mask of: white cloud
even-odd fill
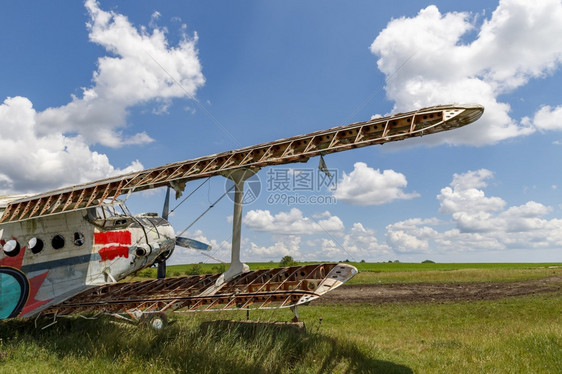
[[[344,237],[344,241],[343,245],[346,253],[352,254],[354,258],[376,258],[382,254],[388,254],[390,248],[387,244],[379,243],[374,230],[364,227],[362,223],[356,222],[348,233]]]
[[[382,255],[387,255],[390,251],[390,246],[384,243],[379,243],[374,230],[364,227],[362,223],[356,222],[349,231],[346,232],[343,238],[325,237],[307,243],[312,249],[307,255],[306,260],[321,260],[325,259],[338,260],[342,260],[347,259],[353,261],[359,261],[363,259],[380,260]],[[321,248],[318,250],[313,250],[317,248]]]
[[[547,106],[543,106],[536,112],[533,121],[534,126],[541,130],[562,130],[562,106],[558,106],[554,108]]]
[[[526,250],[541,249],[553,249],[562,247],[562,219],[548,218],[553,209],[538,202],[530,201],[520,205],[510,206],[500,197],[487,195],[485,190],[495,174],[486,168],[480,170],[454,174],[450,184],[442,189],[436,197],[440,204],[441,217],[413,218],[388,224],[383,237],[361,222],[355,222],[347,231],[341,220],[327,211],[314,215],[315,219],[304,217],[302,212],[296,208],[289,211],[273,214],[266,210],[251,210],[244,218],[244,223],[250,230],[242,247],[242,256],[249,261],[277,261],[286,254],[302,260],[361,260],[380,261],[396,255],[409,257],[419,254],[425,256],[430,254],[445,255],[493,251]],[[273,243],[257,244],[255,237],[250,239],[251,231],[273,233]],[[228,258],[230,245],[226,244],[223,258]],[[194,238],[208,242],[203,236]]]
[[[23,193],[46,190],[68,184],[81,183],[114,175],[142,169],[142,165],[137,161],[124,169],[116,169],[110,163],[106,155],[91,150],[80,135],[76,136],[67,136],[59,132],[53,132],[41,135],[36,134],[36,112],[27,98],[21,97],[13,97],[5,100],[0,106],[0,150],[0,194]]]
[[[325,232],[309,232],[305,234],[291,235],[276,235],[273,245],[259,245],[252,242],[249,247],[241,250],[254,260],[266,261],[271,260],[277,261],[285,255],[289,255],[302,261],[316,261],[321,260],[330,261],[348,259],[355,261],[365,259],[380,260],[382,255],[390,254],[390,246],[385,243],[379,243],[374,230],[365,227],[360,223],[354,223],[350,230],[332,235]],[[313,236],[302,244],[302,235]]]
[[[476,171],[470,171],[460,175],[454,174],[450,187],[443,188],[437,197],[441,205],[439,211],[442,213],[451,214],[454,221],[461,232],[480,232],[493,230],[494,227],[493,222],[493,213],[502,210],[506,204],[504,200],[498,197],[486,197],[484,191],[479,189],[487,186],[485,180],[490,178],[494,175],[491,171],[484,169]]]
[[[450,224],[433,218],[424,220],[417,218],[395,223],[387,226],[387,242],[396,252],[421,253],[434,250],[448,253],[481,250],[529,249],[544,248],[558,248],[562,243],[562,220],[545,218],[553,209],[532,200],[520,206],[506,207],[506,202],[498,197],[488,197],[482,189],[488,185],[484,180],[492,178],[493,172],[483,169],[462,174],[455,174],[449,187],[443,188],[437,197],[441,204],[440,212],[451,216]],[[438,227],[451,224],[453,228],[443,230]]]
[[[452,187],[464,190],[472,188],[482,188],[487,186],[487,182],[485,180],[493,177],[493,172],[486,169],[482,169],[475,171],[470,171],[460,174],[454,173],[452,182],[450,184]]]
[[[271,245],[258,245],[246,236],[241,243],[241,260],[249,262],[264,261],[273,261],[277,262],[284,256],[288,255],[298,260],[302,259],[301,247],[301,236],[297,235],[282,235]],[[169,262],[171,264],[176,264],[206,262],[213,262],[213,260],[205,256],[203,253],[210,255],[214,258],[229,263],[231,259],[231,243],[225,240],[219,241],[207,237],[201,229],[194,232],[189,232],[182,235],[211,245],[213,249],[209,252],[205,252],[181,247],[177,246]]]
[[[504,139],[532,133],[537,129],[526,121],[520,123],[509,116],[510,104],[499,101],[498,97],[526,84],[532,78],[544,77],[554,71],[562,61],[562,46],[553,35],[562,35],[562,4],[557,0],[546,0],[531,2],[520,0],[503,0],[489,19],[484,21],[479,30],[475,25],[477,19],[468,13],[456,12],[441,14],[436,6],[432,5],[422,10],[413,18],[404,17],[392,20],[370,46],[372,53],[378,56],[377,66],[388,78],[386,88],[387,96],[395,102],[394,111],[410,110],[414,107],[422,107],[450,103],[481,103],[487,108],[481,119],[472,125],[428,138],[432,143],[468,144],[477,145],[492,144]],[[477,38],[469,44],[462,39],[469,32],[477,32]]]
[[[439,224],[438,219],[427,219],[413,218],[403,221],[397,222],[386,227],[387,231],[386,234],[387,242],[395,251],[403,253],[416,252],[420,253],[429,251],[430,247],[429,241],[438,237],[438,232],[430,226]]]
[[[243,223],[251,230],[261,232],[267,232],[275,234],[308,235],[330,232],[342,232],[345,228],[342,221],[336,216],[330,216],[323,215],[323,219],[316,219],[304,217],[301,211],[297,208],[293,208],[288,212],[280,212],[274,215],[268,210],[252,210],[246,213],[243,219]]]
[[[325,238],[320,239],[321,247],[320,245],[321,251],[319,252],[315,252],[311,255],[317,258],[328,258],[332,259],[334,258],[338,258],[342,256],[347,256],[343,249],[335,241]]]
[[[455,253],[456,252],[471,252],[479,250],[500,250],[505,249],[504,244],[496,237],[489,235],[491,234],[473,233],[462,233],[457,229],[453,229],[445,232],[435,238],[436,243],[443,252]]]
[[[252,242],[249,249],[247,251],[248,257],[254,260],[256,257],[263,260],[279,260],[285,256],[290,256],[298,260],[301,255],[300,249],[301,237],[296,235],[288,235],[283,240],[275,242],[272,246],[260,246]]]
[[[492,172],[486,169],[482,169],[477,171],[470,171],[464,174],[454,174],[450,187],[443,188],[437,197],[440,202],[440,213],[451,214],[453,219],[457,224],[459,229],[464,232],[475,232],[486,231],[492,229],[490,222],[493,212],[501,211],[506,204],[504,200],[498,197],[486,197],[484,191],[479,189],[487,186],[485,180],[493,176]]]
[[[337,200],[356,205],[381,205],[399,199],[410,199],[420,196],[416,193],[407,193],[402,190],[407,186],[407,179],[403,174],[390,170],[385,170],[381,173],[378,169],[372,169],[362,162],[358,162],[354,164],[354,170],[349,174],[344,173],[342,179],[338,184],[337,188],[334,192],[334,196]]]
[[[155,28],[149,33],[143,26],[139,31],[122,15],[101,10],[97,1],[87,0],[86,7],[91,18],[88,24],[90,40],[104,47],[111,55],[98,59],[98,69],[93,73],[92,86],[83,90],[82,97],[75,97],[66,105],[37,112],[29,99],[22,97],[8,97],[0,106],[0,182],[0,194],[26,193],[37,192],[72,184],[81,183],[131,171],[143,169],[137,160],[124,169],[116,169],[105,155],[91,150],[90,145],[97,144],[113,147],[144,144],[154,141],[145,131],[126,136],[124,132],[128,110],[133,106],[153,102],[163,111],[172,99],[179,97],[191,97],[204,82],[196,48],[197,36],[190,38],[184,36],[177,46],[169,46],[166,37],[166,30]],[[155,12],[153,22],[158,18]]]
[[[44,133],[56,129],[63,132],[78,131],[89,143],[99,143],[113,148],[128,144],[142,144],[153,141],[146,133],[136,134],[131,137],[125,137],[119,129],[126,127],[126,118],[130,107],[156,100],[160,103],[156,112],[165,111],[167,99],[182,97],[193,97],[197,89],[205,83],[196,49],[197,35],[192,38],[184,36],[177,46],[171,48],[167,42],[165,29],[154,28],[150,34],[144,27],[139,30],[132,25],[124,15],[101,10],[96,0],[88,0],[85,4],[91,19],[88,24],[90,40],[104,47],[112,56],[104,56],[98,60],[98,69],[93,76],[93,87],[83,89],[82,98],[74,97],[70,103],[57,108],[50,108],[38,114],[38,130]]]

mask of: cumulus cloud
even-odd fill
[[[480,189],[487,186],[485,180],[493,176],[492,172],[486,169],[482,169],[477,171],[470,171],[462,175],[454,174],[450,187],[443,188],[437,197],[441,204],[440,209],[441,213],[451,214],[453,219],[457,224],[459,229],[465,232],[486,231],[491,229],[489,220],[494,212],[501,211],[506,204],[504,200],[498,197],[486,197],[484,191]]]
[[[386,236],[388,244],[396,251],[402,253],[416,252],[419,253],[428,252],[430,245],[429,240],[437,238],[438,232],[430,225],[436,225],[440,222],[436,219],[427,219],[413,218],[407,220],[398,222],[387,226],[386,229],[387,231]]]
[[[254,261],[259,260],[263,261],[278,260],[284,256],[289,255],[302,261],[312,261],[325,260],[330,261],[348,259],[355,261],[362,259],[380,259],[382,255],[388,255],[391,249],[388,244],[379,242],[374,230],[364,227],[362,223],[357,222],[348,230],[343,230],[336,235],[331,235],[323,231],[319,232],[310,231],[305,234],[301,233],[293,235],[276,235],[273,245],[259,245],[254,242],[250,242],[249,246],[244,247],[241,251]],[[312,237],[303,243],[302,236]]]
[[[381,205],[399,199],[410,199],[420,196],[416,193],[407,193],[402,190],[407,186],[407,179],[403,174],[390,170],[384,170],[381,174],[380,170],[368,167],[366,163],[360,162],[354,163],[354,170],[349,174],[344,173],[342,178],[333,194],[337,200],[356,205]]]
[[[531,231],[540,231],[549,226],[549,221],[542,218],[550,212],[551,208],[536,202],[530,201],[520,206],[515,206],[505,209],[506,202],[498,197],[487,197],[481,188],[487,187],[484,180],[493,176],[490,171],[484,169],[476,172],[471,171],[459,176],[455,174],[451,185],[454,185],[453,190],[449,187],[443,188],[437,197],[441,204],[440,212],[451,214],[453,220],[459,233],[488,233],[504,243],[508,243],[507,237],[519,234],[532,235]],[[454,184],[459,178],[473,183]]]
[[[241,244],[241,261],[278,261],[284,256],[289,255],[296,259],[302,259],[301,244],[301,235],[283,235],[278,237],[272,245],[263,245],[257,244],[248,237],[245,237]],[[207,262],[213,262],[213,258],[229,263],[231,258],[231,245],[230,241],[224,240],[220,241],[213,239],[207,237],[202,230],[197,230],[193,232],[189,232],[183,235],[211,245],[213,249],[209,252],[204,252],[177,246],[173,255],[168,263],[173,264]],[[211,256],[211,258],[207,257],[203,253]]]
[[[300,249],[301,237],[296,235],[289,235],[282,240],[276,242],[270,246],[260,246],[252,242],[247,251],[248,257],[264,259],[280,259],[285,256],[290,256],[297,259],[300,259],[301,255]]]
[[[445,252],[462,251],[515,249],[556,248],[562,246],[562,220],[545,218],[553,209],[535,201],[529,201],[522,205],[507,207],[504,200],[495,196],[488,197],[483,189],[488,186],[486,180],[492,178],[493,173],[485,169],[475,171],[469,171],[463,174],[455,174],[450,186],[443,188],[437,197],[440,202],[440,212],[451,216],[449,223],[434,218],[426,219],[415,218],[395,223],[387,226],[387,243],[397,252],[425,252],[432,249]],[[451,225],[453,228],[443,229],[441,227]]]
[[[562,130],[562,106],[558,106],[554,108],[550,106],[543,106],[536,112],[534,116],[533,123],[536,128],[540,130]]]
[[[130,23],[126,16],[117,13],[100,10],[97,0],[88,0],[85,4],[90,17],[88,24],[90,41],[103,47],[113,56],[105,56],[98,59],[98,69],[92,77],[93,86],[83,89],[82,98],[74,97],[70,103],[57,108],[50,108],[38,114],[38,130],[44,132],[56,129],[63,132],[78,131],[87,141],[113,147],[117,147],[127,144],[142,144],[153,140],[144,132],[125,138],[121,131],[126,125],[127,112],[130,107],[154,100],[164,101],[180,97],[193,97],[197,89],[205,83],[196,48],[197,37],[196,33],[191,39],[186,34],[176,47],[169,47],[166,37],[166,30],[154,27],[150,33],[144,26],[139,30]]]
[[[37,124],[36,117],[37,113],[33,108],[30,100],[23,97],[13,97],[5,100],[0,106],[0,150],[0,194],[37,192],[58,187],[65,184],[80,183],[142,169],[142,165],[137,161],[124,169],[119,169],[112,166],[107,156],[91,150],[87,144],[81,136],[67,136],[59,132],[55,132],[39,135],[35,132]]]
[[[479,103],[485,106],[485,113],[479,121],[456,131],[444,133],[428,138],[430,142],[479,145],[495,143],[504,139],[530,134],[540,127],[541,120],[535,125],[526,121],[518,121],[510,117],[510,104],[500,101],[499,96],[524,85],[531,79],[544,77],[556,70],[562,61],[562,46],[553,35],[562,35],[562,4],[557,0],[544,0],[533,2],[521,0],[502,0],[491,16],[478,27],[476,15],[464,12],[454,12],[442,14],[434,4],[422,10],[413,18],[402,17],[392,20],[373,42],[370,47],[372,53],[378,56],[377,66],[388,78],[386,88],[387,96],[395,102],[394,111],[407,111],[413,108],[450,103]],[[464,41],[470,31],[478,36],[471,42]]]
[[[339,217],[324,214],[322,219],[316,219],[303,216],[302,211],[296,208],[292,208],[289,212],[280,212],[274,215],[268,210],[252,210],[246,213],[243,219],[243,223],[251,230],[261,232],[268,232],[274,234],[309,235],[330,232],[340,232],[345,229],[344,225]]]
[[[166,30],[155,27],[149,32],[144,26],[137,30],[124,15],[101,10],[97,1],[89,0],[85,4],[90,17],[88,24],[90,40],[104,47],[111,56],[101,57],[98,61],[98,69],[93,73],[92,86],[83,89],[81,97],[74,96],[68,104],[38,112],[34,108],[30,100],[23,97],[8,97],[0,106],[0,145],[3,151],[0,155],[0,194],[30,193],[103,178],[143,168],[137,160],[122,170],[112,166],[107,156],[89,149],[94,144],[117,147],[150,143],[152,139],[146,132],[124,135],[128,110],[133,106],[153,102],[160,107],[169,105],[171,99],[181,97],[192,97],[204,82],[196,50],[197,34],[192,37],[184,36],[177,46],[169,46],[166,37]]]
[[[333,239],[321,238],[321,251],[317,252],[313,252],[311,258],[322,259],[341,259],[346,258],[357,261],[367,258],[374,259],[380,259],[382,255],[390,254],[390,246],[384,243],[379,243],[374,230],[364,227],[362,223],[356,222],[348,232],[343,236],[343,242],[337,242]]]
[[[392,223],[386,226],[385,231],[379,234],[362,222],[356,222],[346,230],[342,221],[327,211],[306,218],[299,209],[273,214],[267,210],[252,210],[247,213],[243,221],[250,232],[246,234],[248,238],[255,232],[266,232],[275,236],[273,243],[258,244],[255,238],[247,239],[242,248],[242,256],[253,261],[278,260],[286,254],[302,260],[338,260],[347,259],[358,261],[362,259],[379,261],[393,255],[444,254],[484,251],[550,249],[562,247],[562,219],[548,217],[554,209],[535,201],[528,201],[523,204],[510,206],[500,197],[487,195],[486,189],[495,176],[491,170],[481,169],[462,173],[455,173],[449,185],[442,188],[436,197],[440,205],[439,210],[440,216],[418,217]],[[203,237],[195,239],[206,241]],[[231,249],[229,244],[224,247]]]

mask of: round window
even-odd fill
[[[58,234],[54,236],[51,243],[53,248],[58,250],[59,249],[63,248],[65,244],[65,240],[63,236],[59,234]]]
[[[13,239],[8,241],[3,245],[3,249],[7,256],[14,257],[18,255],[20,251],[20,246],[18,242]]]
[[[74,235],[74,245],[77,246],[81,246],[84,244],[85,240],[85,238],[83,234],[79,232],[75,232]]]
[[[36,254],[42,251],[44,244],[42,240],[38,238],[34,237],[28,241],[28,248],[33,252],[31,253]]]

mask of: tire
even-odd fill
[[[156,313],[144,313],[140,321],[145,326],[149,327],[155,331],[160,331],[164,329],[168,324],[168,320],[166,314],[161,312]]]

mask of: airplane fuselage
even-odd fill
[[[155,214],[143,214],[132,216],[122,204],[109,204],[100,207],[80,210],[0,225],[0,319],[19,316],[28,317],[81,292],[88,288],[99,285],[119,281],[132,273],[151,265],[160,257],[172,252],[175,246],[175,237],[173,229],[167,221]]]

